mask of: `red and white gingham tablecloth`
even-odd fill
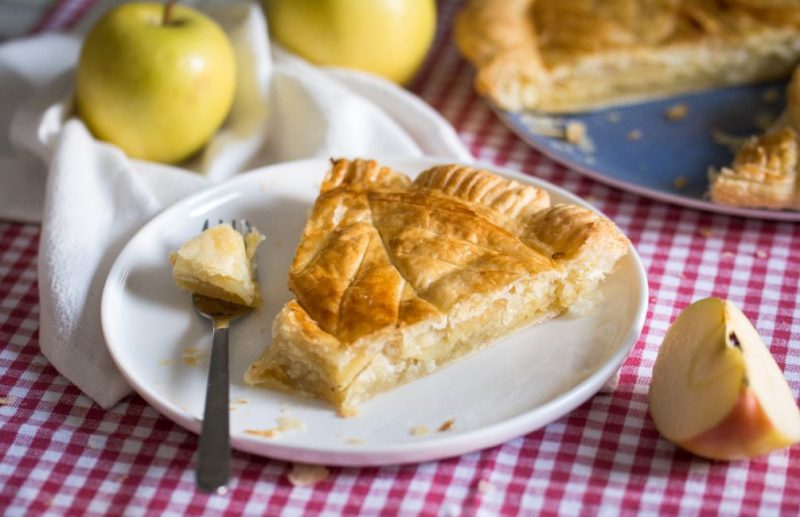
[[[447,117],[477,158],[546,179],[589,200],[611,217],[631,239],[646,265],[651,294],[643,333],[622,368],[619,387],[613,394],[596,396],[568,415],[538,431],[493,448],[447,460],[416,465],[375,468],[331,468],[328,478],[311,487],[295,487],[286,478],[292,465],[234,451],[230,491],[225,495],[207,495],[195,489],[193,460],[198,438],[156,412],[135,394],[108,411],[99,408],[51,367],[38,350],[38,299],[36,275],[39,227],[0,221],[0,508],[6,515],[67,514],[304,514],[328,513],[461,515],[564,514],[800,515],[800,446],[752,460],[730,463],[705,461],[679,450],[659,436],[647,414],[647,390],[656,353],[670,322],[690,301],[711,295],[733,299],[754,322],[788,379],[796,397],[800,391],[800,224],[767,222],[711,214],[661,203],[600,185],[543,157],[508,131],[472,89],[473,70],[454,50],[450,28],[457,2],[440,2],[439,32],[429,60],[411,89]],[[37,25],[36,30],[59,29],[74,24],[93,2],[59,0]]]

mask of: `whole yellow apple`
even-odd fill
[[[411,80],[425,58],[435,34],[436,16],[435,0],[263,0],[271,37],[288,49],[316,64],[355,68],[377,74],[403,85]]]
[[[649,393],[650,412],[656,427],[663,436],[677,445],[700,456],[721,460],[743,459],[764,454],[800,441],[800,412],[790,388],[779,367],[753,326],[742,312],[730,301],[714,298],[707,298],[695,302],[685,309],[671,326],[658,352]]]
[[[222,29],[207,16],[189,7],[154,3],[131,3],[118,6],[107,13],[96,23],[87,36],[82,48],[77,69],[76,86],[76,102],[78,113],[96,137],[119,146],[131,157],[166,163],[175,163],[183,160],[199,150],[210,138],[226,118],[234,97],[236,81],[236,64],[231,44]]]

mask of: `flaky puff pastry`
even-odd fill
[[[255,278],[252,260],[258,247],[265,238],[256,229],[243,236],[230,225],[226,223],[208,228],[182,245],[177,252],[170,253],[169,257],[175,283],[181,288],[196,294],[245,306],[254,307],[261,305],[261,297],[258,283]]]
[[[431,372],[522,327],[558,315],[578,299],[593,291],[628,249],[628,241],[609,220],[589,210],[571,205],[553,205],[544,191],[478,169],[448,164],[424,171],[413,181],[396,171],[365,160],[336,160],[323,182],[289,272],[289,286],[295,296],[274,319],[272,342],[249,368],[244,379],[249,383],[307,394],[329,401],[344,415],[370,397]]]
[[[787,76],[800,57],[800,12],[794,0],[471,0],[458,14],[455,27],[455,39],[463,55],[477,66],[476,89],[503,109],[513,110],[530,109],[545,112],[575,112],[719,87]]]
[[[753,136],[745,140],[737,152],[731,165],[718,169],[712,167],[709,171],[709,196],[715,203],[749,208],[784,209],[800,210],[800,183],[798,171],[800,164],[798,157],[800,150],[800,67],[794,73],[787,89],[787,106],[785,112],[775,126],[762,135]]]

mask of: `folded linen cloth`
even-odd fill
[[[239,73],[236,98],[229,118],[198,158],[178,168],[129,159],[119,148],[96,140],[73,113],[70,100],[74,69],[81,39],[73,35],[43,35],[0,45],[0,123],[11,124],[10,139],[0,138],[0,218],[42,222],[39,262],[39,285],[41,304],[40,346],[44,355],[60,372],[105,409],[113,405],[130,391],[106,349],[100,325],[101,292],[109,269],[124,244],[149,219],[166,206],[191,193],[250,168],[293,159],[337,156],[434,155],[466,163],[473,159],[450,125],[425,103],[393,83],[356,71],[318,68],[270,46],[262,11],[252,2],[213,0],[194,3],[218,20],[234,43]]]

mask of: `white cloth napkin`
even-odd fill
[[[106,351],[100,324],[101,291],[109,269],[123,245],[150,218],[166,206],[191,193],[247,169],[281,161],[312,157],[398,155],[436,155],[465,163],[473,160],[449,124],[425,103],[403,89],[379,78],[353,71],[318,68],[275,48],[271,52],[262,11],[251,2],[216,0],[196,3],[220,22],[234,43],[239,69],[239,86],[230,117],[199,158],[181,168],[128,159],[117,147],[95,140],[82,122],[71,114],[72,75],[80,47],[80,38],[66,35],[43,35],[0,45],[0,128],[11,125],[10,138],[0,138],[0,218],[42,222],[39,262],[39,286],[41,302],[40,346],[45,356],[61,373],[104,408],[110,407],[131,390]]]

